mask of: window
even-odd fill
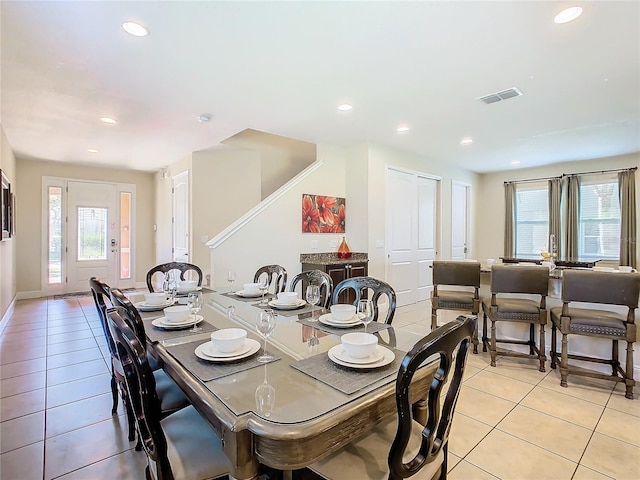
[[[548,194],[548,187],[546,182],[538,182],[516,185],[516,206],[515,210],[516,220],[516,258],[531,258],[540,259],[540,253],[548,250],[549,227]]]
[[[60,284],[62,281],[62,187],[49,186],[48,191],[48,260],[47,280],[49,284]]]
[[[594,179],[583,177],[580,187],[579,233],[578,246],[580,261],[590,261],[604,259],[618,260],[619,258],[621,220],[617,178],[598,177]]]
[[[82,207],[77,207],[78,232],[77,245],[77,261],[103,260],[107,260],[107,228],[108,208]]]

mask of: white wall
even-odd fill
[[[345,197],[345,152],[343,148],[319,144],[317,150],[318,160],[323,162],[317,170],[279,198],[218,247],[211,250],[211,263],[213,287],[226,289],[226,272],[231,269],[237,271],[237,280],[236,287],[241,288],[241,284],[253,280],[253,275],[259,267],[269,264],[279,264],[286,269],[290,278],[301,271],[300,253],[310,253],[312,239],[318,242],[318,252],[332,251],[330,244],[331,240],[341,240],[341,234],[302,234],[301,229],[301,203],[303,194],[316,194],[340,197]],[[355,251],[366,246],[355,243],[350,246]],[[347,222],[347,237],[351,228]],[[349,212],[346,220],[349,222]]]
[[[24,236],[17,236],[0,242],[0,321],[5,314],[10,314],[10,307],[15,297],[17,289],[16,267],[17,263],[17,252],[16,243]],[[16,178],[16,161],[3,128],[0,123],[0,168],[5,174],[11,183],[11,189],[19,199],[19,190]],[[20,203],[16,201],[20,213],[25,211],[20,207]],[[4,327],[4,324],[0,324],[0,333]],[[19,232],[19,225],[15,228]]]
[[[475,231],[476,235],[477,257],[481,259],[503,257],[504,233],[504,182],[509,181],[551,177],[565,174],[637,167],[640,162],[640,153],[583,161],[568,162],[536,168],[513,170],[481,175],[477,200],[478,206],[476,219],[478,227]],[[640,196],[640,174],[636,171],[636,193]],[[640,248],[638,254],[640,260]]]

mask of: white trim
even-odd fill
[[[238,231],[245,225],[274,203],[281,197],[322,166],[324,162],[321,160],[317,160],[310,165],[257,205],[214,237],[204,244],[212,249],[215,249]]]
[[[49,296],[49,295],[40,290],[41,291],[38,291],[16,292],[16,300],[22,300],[27,299],[40,298]]]
[[[7,308],[7,309],[4,314],[0,320],[0,335],[3,333],[8,323],[9,318],[12,316],[17,298],[17,294],[12,300]]]
[[[472,185],[468,183],[452,179],[451,182],[451,192],[450,190],[451,197],[450,202],[451,200],[450,210],[451,214],[450,223],[450,253],[449,258],[453,257],[453,203],[453,189],[454,185],[464,186],[466,195],[466,239],[465,237],[466,247],[465,258],[468,258],[468,254],[474,250],[471,247],[472,240],[471,229],[471,209]]]

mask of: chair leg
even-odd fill
[[[496,345],[496,322],[491,318],[491,334],[490,355],[491,359],[490,366],[496,367],[497,346]]]
[[[629,399],[634,399],[633,390],[635,383],[633,376],[634,369],[633,356],[633,342],[627,342],[626,359],[626,376],[625,380],[626,390],[625,397]]]
[[[486,313],[483,313],[483,334],[482,338],[483,348],[483,352],[487,352],[487,345],[488,341],[487,334],[487,317]]]
[[[473,339],[473,352],[474,354],[478,354],[478,342],[479,344],[478,337],[478,326],[476,321],[476,325],[474,330]]]
[[[545,364],[546,360],[545,347],[545,325],[540,323],[540,334],[539,353],[540,365],[539,372],[546,372]]]
[[[556,337],[557,331],[555,323],[552,322],[551,345],[550,353],[551,361],[551,368],[554,369],[556,368],[556,355],[557,341]]]
[[[129,399],[127,394],[123,392],[123,401],[125,408],[127,418],[128,426],[128,440],[131,441],[135,440],[136,437],[135,432],[135,419],[132,407],[130,403],[130,399]]]
[[[563,388],[568,386],[567,382],[568,372],[568,335],[562,332],[562,346],[560,367],[561,379],[561,383],[560,383]]]
[[[620,364],[619,361],[618,345],[618,341],[613,339],[612,344],[612,357],[611,355],[612,361],[612,374],[613,376],[617,376],[618,368]]]
[[[112,412],[111,410],[112,415],[113,415],[117,413],[118,401],[119,400],[118,389],[117,381],[115,377],[112,372],[111,381],[112,405]]]
[[[437,327],[437,309],[433,308],[432,307],[431,324],[431,331],[435,330]]]
[[[530,355],[534,355],[535,353],[534,347],[535,343],[535,330],[534,325],[532,322],[529,326],[529,332],[530,336],[529,343],[530,352],[529,353]]]

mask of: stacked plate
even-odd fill
[[[251,339],[246,339],[244,345],[237,350],[232,352],[219,352],[212,342],[207,342],[200,345],[194,350],[197,357],[203,360],[214,362],[230,362],[249,357],[259,351],[261,347],[258,341]]]
[[[144,312],[153,311],[159,311],[174,304],[174,300],[170,300],[170,301],[159,304],[149,304],[144,301],[138,302],[133,305],[140,311],[146,311]]]
[[[179,296],[187,296],[189,293],[202,290],[202,286],[198,286],[194,288],[178,288],[176,291],[176,295]]]
[[[261,292],[251,293],[245,292],[245,290],[240,290],[233,293],[236,295],[245,298],[254,298],[261,297],[262,293]]]
[[[269,305],[275,309],[284,310],[292,310],[301,308],[305,306],[306,302],[300,299],[296,299],[294,303],[284,303],[279,300],[275,299],[268,302]]]
[[[330,360],[339,365],[357,369],[369,369],[381,367],[390,364],[395,358],[394,352],[385,347],[378,345],[374,351],[370,356],[363,358],[354,358],[349,356],[343,346],[341,344],[333,347],[327,352]]]
[[[324,314],[319,317],[319,321],[324,324],[329,326],[341,328],[352,328],[359,325],[363,324],[361,320],[357,314],[345,321],[341,321],[337,320],[333,317],[331,313],[327,313],[329,314]]]
[[[195,324],[199,323],[203,320],[203,316],[199,315],[193,316],[190,315],[188,318],[181,322],[167,322],[166,317],[161,317],[153,320],[152,325],[158,328],[167,329],[182,329],[190,327]]]

